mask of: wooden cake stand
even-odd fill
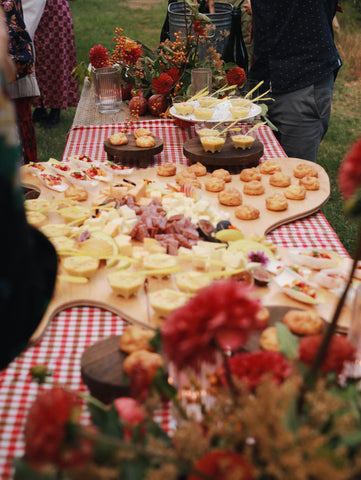
[[[127,135],[128,139],[128,143],[125,145],[116,146],[111,144],[107,138],[104,142],[104,149],[108,155],[108,160],[117,163],[126,164],[134,161],[138,162],[140,168],[144,168],[148,167],[154,156],[163,150],[163,140],[158,137],[154,137],[155,143],[154,147],[146,148],[142,148],[137,146],[133,135]]]
[[[213,153],[205,152],[201,143],[199,137],[194,137],[186,142],[183,147],[183,154],[189,159],[189,163],[191,164],[199,162],[205,165],[214,166],[239,166],[247,168],[257,166],[264,150],[263,145],[260,141],[256,139],[251,148],[245,150],[239,149],[235,149],[230,138],[227,139],[221,151]]]

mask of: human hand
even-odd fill
[[[252,15],[251,1],[249,0],[245,0],[245,3],[243,7],[245,12],[250,15]]]

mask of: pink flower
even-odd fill
[[[334,335],[329,345],[327,353],[322,365],[322,370],[325,374],[329,372],[333,371],[339,374],[342,371],[344,362],[353,360],[355,352],[355,349],[345,336],[341,335]],[[311,366],[321,344],[324,336],[321,334],[301,338],[299,345],[299,356],[301,361],[307,365]]]
[[[146,417],[146,414],[144,409],[135,399],[127,397],[123,397],[115,400],[114,405],[120,417],[128,426],[135,427],[142,423]],[[126,440],[131,440],[132,436],[132,430],[129,428],[125,428],[124,435]]]
[[[361,136],[353,145],[349,151],[345,156],[339,170],[338,176],[339,186],[343,196],[346,200],[353,195],[356,191],[361,185]]]
[[[285,359],[281,353],[275,352],[256,351],[249,353],[241,353],[229,358],[229,365],[232,375],[246,384],[250,390],[254,390],[257,386],[269,376],[273,380],[275,384],[279,385],[291,374],[292,370],[290,365]],[[226,384],[226,378],[222,376],[222,383]]]
[[[210,362],[214,360],[216,353],[220,348],[234,350],[243,347],[251,330],[262,328],[262,324],[254,317],[259,309],[259,300],[249,297],[249,288],[233,280],[214,282],[209,286],[202,289],[182,307],[171,313],[162,327],[163,346],[167,357],[180,369],[189,366],[197,370],[202,361]]]
[[[81,403],[79,397],[73,393],[59,388],[55,388],[41,392],[29,410],[25,427],[25,455],[27,460],[32,467],[36,469],[47,464],[54,464],[61,468],[67,467],[78,468],[82,467],[91,457],[93,443],[88,439],[82,438],[76,434],[76,428],[72,428],[71,438],[69,438],[69,425],[76,427],[75,421],[79,418]]]
[[[92,47],[89,53],[89,60],[93,67],[95,68],[99,68],[106,67],[110,65],[109,58],[109,54],[106,48],[100,44]]]
[[[211,478],[214,480],[230,480],[234,479],[241,480],[253,480],[254,478],[251,467],[243,456],[235,452],[218,449],[205,454],[195,463],[194,468],[203,474],[191,473],[187,478],[187,480],[201,480],[205,478]]]

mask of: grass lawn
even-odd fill
[[[360,27],[361,23],[361,12],[353,0],[343,0],[344,14],[338,14],[341,29],[337,41],[344,64],[336,80],[331,119],[329,130],[320,147],[318,162],[324,167],[330,177],[331,187],[330,201],[321,209],[351,255],[353,251],[358,226],[356,221],[345,218],[342,207],[342,202],[337,183],[337,174],[340,163],[345,153],[361,132],[359,116],[361,107],[361,72],[357,67],[361,69],[360,52],[353,49],[361,43]],[[113,34],[116,27],[123,28],[127,36],[140,41],[153,49],[157,46],[167,7],[167,0],[133,0],[133,2],[106,0],[77,0],[70,3],[73,17],[78,62],[88,62],[88,54],[91,47],[99,43],[111,50],[114,48]],[[39,161],[47,161],[51,156],[60,160],[66,143],[67,134],[72,124],[75,108],[61,112],[61,123],[48,131],[36,125]]]

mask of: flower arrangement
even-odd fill
[[[188,5],[190,23],[186,22],[185,31],[177,33],[174,41],[167,40],[159,44],[154,51],[124,35],[123,29],[117,28],[114,35],[115,47],[112,53],[101,45],[96,45],[90,50],[89,55],[90,67],[86,66],[84,62],[76,67],[73,73],[81,83],[87,76],[91,81],[93,69],[108,66],[117,66],[121,73],[123,93],[123,99],[128,99],[132,96],[141,96],[148,101],[149,112],[156,116],[164,115],[174,96],[179,95],[190,96],[191,78],[191,69],[199,67],[211,68],[212,74],[214,91],[226,86],[241,87],[246,81],[246,75],[244,69],[233,63],[225,63],[221,58],[221,54],[210,44],[206,44],[208,36],[214,34],[214,27],[207,16],[199,12],[199,4],[185,0],[184,14]],[[143,102],[144,107],[138,108],[137,115],[145,113],[147,105]],[[199,53],[201,47],[206,50],[201,60]],[[225,36],[230,32],[222,32]]]

